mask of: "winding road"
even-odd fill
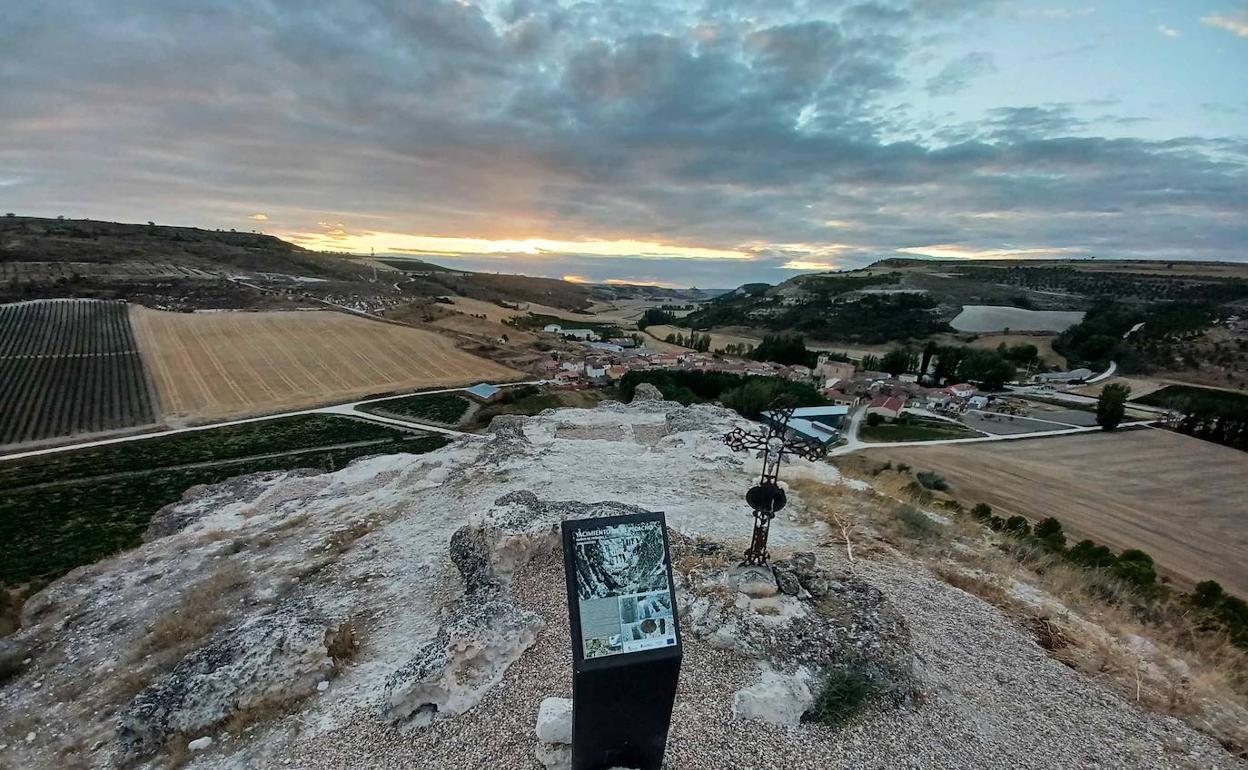
[[[63,445],[0,455],[0,462],[54,454],[101,446],[153,439],[177,434],[201,431],[310,414],[334,414],[392,426],[455,437],[474,436],[479,435],[412,420],[402,420],[361,411],[357,407],[414,396],[464,391],[464,386],[375,398],[364,399],[341,404],[283,412],[255,417],[224,421]],[[496,387],[503,388],[545,384],[545,380],[501,384]]]

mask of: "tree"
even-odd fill
[[[884,355],[880,363],[880,367],[894,377],[912,370],[917,367],[917,358],[914,351],[904,348],[894,348]]]
[[[1098,399],[1096,413],[1096,420],[1103,430],[1112,431],[1120,424],[1125,414],[1125,404],[1130,392],[1130,386],[1114,383],[1105,386]]]
[[[994,351],[971,349],[965,352],[958,369],[958,377],[963,380],[978,382],[984,390],[994,391],[1001,390],[1006,382],[1014,378],[1016,371],[1014,365]]]
[[[866,422],[869,427],[877,427],[882,423],[883,419],[881,415],[873,412],[868,414],[866,417]]]

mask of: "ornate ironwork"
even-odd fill
[[[743,565],[766,565],[770,559],[767,544],[771,520],[787,503],[787,496],[777,480],[781,462],[789,462],[789,455],[795,455],[810,460],[818,460],[826,455],[827,449],[822,443],[791,433],[788,426],[794,411],[792,407],[773,410],[767,413],[769,420],[767,427],[761,431],[747,431],[737,427],[723,437],[726,444],[733,452],[758,450],[757,456],[764,459],[760,482],[749,490],[745,497],[753,512],[754,528],[750,547],[745,553]]]

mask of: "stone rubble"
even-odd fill
[[[496,419],[485,436],[460,439],[431,454],[367,457],[336,473],[259,473],[192,491],[153,520],[144,545],[56,580],[26,602],[20,631],[0,643],[0,766],[26,769],[166,767],[166,747],[210,738],[210,749],[190,752],[187,770],[259,768],[432,767],[539,768],[544,744],[534,733],[544,698],[569,696],[571,659],[558,524],[566,518],[664,510],[670,527],[685,654],[668,748],[668,767],[688,770],[730,767],[981,768],[1024,767],[1243,768],[1223,747],[1175,718],[1151,714],[1055,661],[999,610],[929,575],[897,555],[845,564],[842,549],[819,548],[831,531],[803,516],[804,500],[790,490],[789,513],[772,523],[770,588],[743,595],[730,577],[753,525],[741,493],[759,473],[759,459],[730,453],[720,436],[744,421],[719,407],[680,407],[641,387],[637,403]],[[800,721],[828,666],[857,665],[888,685],[889,694],[837,729]],[[152,628],[190,607],[189,599],[206,602],[203,632],[180,647],[155,645]],[[838,483],[833,467],[800,461],[783,468],[782,481],[803,477]],[[204,594],[220,575],[234,575],[227,588]]]

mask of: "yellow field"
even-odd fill
[[[1118,548],[1140,548],[1153,556],[1160,570],[1186,589],[1204,579],[1214,579],[1238,596],[1248,596],[1248,512],[1243,505],[1248,493],[1248,453],[1163,430],[1140,430],[993,443],[875,449],[864,453],[868,458],[909,464],[917,471],[935,470],[949,480],[951,494],[967,506],[986,501],[1002,516],[1021,514],[1035,521],[1054,515],[1064,524],[1071,542],[1084,537]]]
[[[456,349],[450,341],[436,333],[372,321],[332,311],[268,312],[171,313],[134,306],[130,309],[139,346],[153,376],[166,417],[200,420],[233,417],[307,407],[381,392],[517,379],[521,373]]]

